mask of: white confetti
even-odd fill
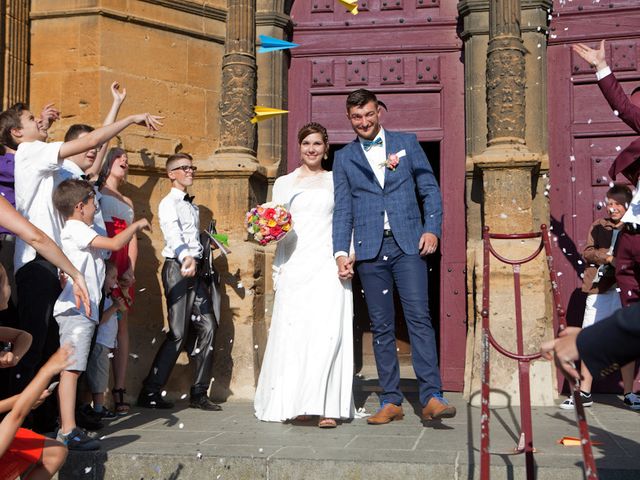
[[[141,288],[137,291],[142,292],[146,291],[146,288]]]
[[[383,255],[383,259],[385,262],[388,258],[389,257],[385,255],[384,257]]]
[[[613,113],[615,116],[619,116],[619,112],[618,110],[614,110]]]
[[[87,474],[91,472],[92,468],[93,467],[85,467],[84,469],[84,473]]]
[[[558,271],[557,276],[562,276],[563,274],[563,272],[559,272]]]
[[[198,459],[202,459],[203,456],[201,452],[199,450],[196,455],[196,456]]]
[[[138,359],[140,357],[135,353],[130,353],[129,356],[134,359]]]
[[[386,289],[382,291],[382,294],[385,295],[387,294],[389,290],[387,289]]]
[[[151,343],[153,346],[156,342],[156,338],[154,337],[151,342]]]
[[[574,155],[570,155],[569,158],[571,162],[574,162],[575,161],[575,157]]]
[[[17,379],[20,379],[21,377],[21,373],[20,375],[19,373],[15,375],[16,380]]]
[[[590,117],[587,122],[589,124],[593,123],[592,122],[592,120]]]
[[[242,282],[238,282],[237,284],[237,288],[239,289],[243,288],[243,284]]]
[[[161,396],[164,397],[166,396],[167,392],[163,390],[161,393]]]
[[[257,345],[258,344],[254,345],[254,349],[256,349],[256,350],[260,347]]]
[[[260,448],[258,449],[259,453],[263,453],[264,449],[262,448]]]
[[[621,149],[621,147],[619,146],[617,146],[615,147],[616,151],[620,151]]]
[[[195,354],[197,355],[198,354],[202,351],[201,350],[200,348],[195,348],[194,353]]]
[[[177,426],[181,429],[185,428],[184,427],[184,423],[181,423]]]
[[[113,352],[109,352],[107,356],[110,359],[114,358],[114,356],[115,356]]]
[[[186,399],[187,395],[188,394],[182,394],[180,398],[181,399],[183,400]]]

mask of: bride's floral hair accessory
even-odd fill
[[[285,237],[292,227],[292,219],[290,214],[284,206],[276,204],[272,202],[268,202],[253,208],[246,214],[245,225],[248,233],[252,235],[254,240],[263,245],[278,241]]]

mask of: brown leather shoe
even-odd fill
[[[455,417],[456,413],[456,409],[455,407],[444,402],[440,398],[432,397],[422,411],[422,420],[434,420],[444,418],[451,418]]]
[[[401,406],[397,406],[391,403],[386,403],[378,412],[367,419],[368,424],[376,425],[385,424],[390,422],[394,420],[402,420],[404,416],[403,410]]]

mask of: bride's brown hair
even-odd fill
[[[328,147],[329,143],[328,140],[328,136],[326,128],[322,125],[318,123],[314,122],[310,122],[302,127],[299,131],[297,136],[299,145],[308,136],[314,133],[319,133],[322,137],[324,142]]]

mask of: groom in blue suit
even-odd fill
[[[413,366],[418,381],[423,420],[454,417],[457,411],[442,397],[435,336],[429,312],[426,256],[436,251],[441,233],[442,209],[440,191],[429,162],[415,135],[384,130],[380,124],[380,108],[376,96],[368,90],[362,89],[351,92],[346,101],[348,118],[358,138],[335,153],[333,169],[335,204],[333,220],[333,249],[341,279],[353,276],[354,261],[363,286],[372,326],[374,353],[382,392],[380,396],[381,409],[367,420],[371,424],[381,424],[403,419],[402,396],[399,386],[400,377],[395,335],[394,288],[398,290],[410,338]],[[355,257],[348,255],[352,241]]]

